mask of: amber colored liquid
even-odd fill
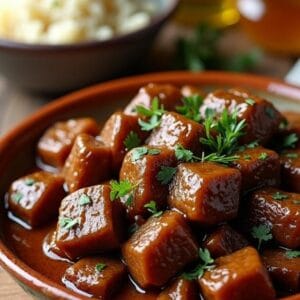
[[[241,15],[241,21],[249,35],[258,43],[267,50],[294,55],[300,55],[300,0],[238,0],[237,5]]]
[[[181,0],[181,2],[176,18],[178,21],[187,25],[197,25],[200,23],[205,23],[213,25],[217,27],[224,27],[236,23],[239,19],[239,15],[235,5],[236,1],[234,0]]]

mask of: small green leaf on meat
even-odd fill
[[[163,213],[163,211],[158,211],[157,207],[157,203],[154,201],[150,201],[150,202],[144,205],[144,206],[147,210],[147,211],[151,213],[153,217],[158,217],[162,215]]]
[[[34,185],[36,181],[32,178],[26,178],[25,180],[25,184],[28,186],[33,186]]]
[[[269,226],[262,224],[261,225],[253,227],[251,233],[252,237],[258,240],[258,251],[261,247],[262,242],[265,242],[271,240],[273,237],[271,232],[271,228]]]
[[[66,217],[63,217],[59,219],[59,224],[62,229],[66,229],[67,230],[73,228],[75,225],[79,224],[78,219],[74,219]]]
[[[288,158],[292,159],[296,159],[300,156],[296,153],[287,153],[283,155],[286,156]]]
[[[141,140],[136,132],[132,131],[130,131],[126,138],[125,137],[124,144],[125,146],[127,151],[128,151],[141,145]]]
[[[176,145],[175,150],[175,155],[177,160],[185,162],[189,162],[193,161],[196,157],[194,156],[193,152],[187,149],[186,149],[181,145]]]
[[[253,99],[249,98],[244,101],[249,105],[252,106],[256,103]]]
[[[79,204],[82,206],[86,205],[91,203],[91,200],[89,196],[85,194],[82,194],[79,199]]]
[[[158,149],[149,149],[146,147],[140,147],[132,150],[132,161],[134,162],[140,159],[144,156],[148,154],[149,155],[158,155],[161,151]]]
[[[274,200],[281,200],[288,199],[289,197],[289,196],[280,192],[277,192],[273,194],[272,197]]]
[[[296,143],[299,141],[299,137],[294,133],[292,133],[284,137],[282,144],[282,148],[294,148],[296,147]]]
[[[174,167],[161,166],[161,168],[156,177],[159,182],[163,185],[165,185],[169,184],[172,180],[178,168]]]
[[[201,120],[200,108],[203,102],[203,98],[199,95],[195,94],[188,97],[184,97],[182,100],[183,104],[182,106],[178,106],[176,107],[176,111],[187,118],[192,120],[198,122]]]
[[[100,273],[106,268],[107,268],[107,265],[103,263],[98,263],[97,265],[96,263],[95,270]]]
[[[287,250],[285,254],[285,256],[289,259],[291,259],[295,258],[300,257],[300,251],[296,250]]]
[[[18,203],[22,200],[23,196],[20,192],[16,192],[11,195],[11,199],[15,202]]]
[[[258,159],[262,160],[266,160],[268,158],[268,154],[265,152],[264,152],[260,153],[260,155],[258,157]]]

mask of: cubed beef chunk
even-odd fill
[[[126,267],[120,262],[121,261],[105,257],[98,256],[94,257],[90,257],[81,259],[67,269],[62,279],[65,286],[69,288],[73,286],[77,289],[90,295],[104,300],[112,299],[112,296],[118,291],[126,277]]]
[[[270,227],[274,239],[280,243],[280,244],[289,248],[296,248],[300,247],[300,195],[295,193],[289,193],[273,188],[264,188],[253,193],[250,198],[243,218],[245,222],[250,227],[264,224]]]
[[[253,247],[246,247],[229,255],[221,257],[215,260],[215,268],[212,269],[205,272],[203,277],[199,279],[200,286],[205,299],[210,300],[275,300],[275,293],[265,268],[260,259],[258,252]]]
[[[135,111],[136,106],[143,106],[147,108],[151,107],[152,100],[155,98],[159,98],[159,103],[164,106],[164,109],[174,111],[176,106],[180,105],[182,96],[180,89],[172,85],[166,84],[156,84],[150,83],[140,89],[138,93],[133,99],[127,106],[124,111],[126,115],[127,114],[136,115],[136,109]]]
[[[93,137],[87,134],[79,134],[76,138],[70,154],[67,159],[64,167],[63,172],[69,192],[73,192],[81,188],[98,184],[109,179],[112,173],[111,168],[111,152],[109,148],[105,146],[99,141],[98,141]]]
[[[283,152],[280,156],[282,180],[282,184],[284,188],[292,192],[300,193],[300,150],[288,150]]]
[[[189,220],[197,222],[204,225],[211,225],[235,218],[237,215],[239,204],[241,181],[241,174],[238,170],[209,162],[199,163],[183,163],[178,166],[178,169],[170,188],[170,194],[168,200],[170,207],[177,209],[185,214]]]
[[[160,287],[167,283],[167,281],[188,264],[197,259],[198,255],[198,248],[182,215],[176,212],[170,211],[166,211],[162,216],[149,218],[147,222],[139,228],[123,246],[123,256],[131,274],[136,282],[143,288]]]
[[[191,281],[180,278],[179,278],[173,282],[161,292],[157,298],[157,300],[195,300],[199,299],[198,291],[196,282],[195,281]]]
[[[232,228],[228,225],[224,224],[207,236],[204,242],[204,248],[208,249],[212,257],[216,258],[217,257],[224,256],[232,253],[236,251],[249,245],[248,241],[239,233]]]
[[[65,192],[63,186],[64,180],[61,176],[42,171],[30,174],[13,182],[9,190],[8,197],[8,201],[9,209],[17,216],[33,227],[36,227],[45,224],[57,216],[60,204],[65,195]]]
[[[275,152],[271,150],[266,149],[262,147],[249,148],[245,147],[245,149],[236,153],[240,157],[233,162],[232,166],[240,170],[242,177],[242,191],[245,192],[259,187],[270,186],[279,186],[280,182],[280,164],[279,155]]]
[[[125,155],[128,150],[126,146],[126,139],[130,138],[130,136],[134,135],[140,143],[138,143],[135,147],[142,145],[146,137],[146,132],[141,131],[140,127],[138,123],[138,116],[133,116],[127,115],[121,112],[116,112],[110,117],[104,125],[100,135],[101,140],[111,149],[113,166],[115,172],[119,172],[121,165]]]
[[[184,148],[192,150],[194,153],[199,154],[201,153],[201,149],[200,138],[204,136],[204,126],[194,121],[190,120],[179,114],[174,112],[166,112],[162,117],[160,125],[155,129],[153,131],[150,136],[147,140],[146,143],[151,146],[157,147],[158,146],[167,147],[174,150],[178,144],[184,147]]]
[[[197,95],[201,97],[204,97],[205,95],[204,91],[199,88],[199,87],[191,85],[183,85],[181,89],[181,94],[185,97],[189,97],[195,95]]]
[[[86,133],[94,136],[98,134],[99,130],[98,126],[95,120],[88,118],[82,118],[80,119],[72,119],[65,122],[57,122],[47,130],[41,138],[38,143],[37,150],[39,156],[45,163],[55,167],[59,168],[63,167],[66,159],[70,153],[72,146],[77,135],[81,133]]]
[[[59,212],[59,219],[57,229],[56,244],[70,259],[74,259],[91,254],[118,248],[120,244],[123,235],[124,221],[124,215],[123,208],[118,201],[111,201],[110,196],[110,186],[106,185],[99,185],[81,189],[64,198],[61,204]]]
[[[278,130],[280,122],[285,118],[274,108],[273,104],[259,97],[253,95],[246,91],[239,89],[231,89],[229,90],[218,90],[207,95],[201,108],[201,112],[204,118],[207,110],[207,109],[215,111],[217,115],[221,114],[226,108],[230,113],[237,111],[239,120],[245,119],[247,125],[245,130],[246,132],[244,136],[242,136],[240,140],[241,144],[249,143],[257,139],[261,145],[266,145]]]
[[[275,285],[281,289],[291,292],[300,292],[300,256],[296,257],[292,255],[293,251],[288,251],[281,249],[268,249],[263,252],[262,257],[264,263]]]
[[[120,173],[120,180],[127,180],[133,185],[137,185],[133,193],[133,201],[130,210],[133,215],[143,214],[147,211],[144,206],[151,201],[156,201],[158,209],[166,206],[168,191],[168,185],[159,180],[158,175],[162,167],[176,167],[176,160],[173,152],[165,148],[142,147],[133,149],[129,152],[126,155],[123,162]]]

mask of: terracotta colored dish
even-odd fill
[[[71,299],[91,299],[77,294],[54,282],[49,279],[35,268],[34,263],[22,259],[19,250],[12,247],[8,242],[9,228],[4,226],[7,217],[4,207],[4,195],[11,181],[33,169],[35,162],[35,146],[38,139],[46,128],[56,121],[71,118],[69,117],[91,116],[102,122],[116,109],[124,106],[140,87],[150,82],[159,83],[169,83],[177,85],[191,84],[196,85],[208,91],[214,88],[239,86],[244,87],[272,101],[279,109],[300,112],[300,88],[294,87],[275,79],[249,75],[214,72],[200,73],[174,72],[170,73],[152,74],[118,80],[94,86],[66,96],[46,106],[23,122],[0,140],[0,168],[1,172],[0,189],[1,204],[0,209],[0,263],[28,293],[40,298]]]

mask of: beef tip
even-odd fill
[[[124,111],[125,114],[136,115],[136,109],[135,111],[136,106],[143,106],[150,109],[153,98],[158,98],[161,105],[163,105],[164,109],[171,111],[174,111],[176,106],[180,105],[182,96],[180,89],[172,85],[166,84],[156,84],[150,83],[140,89],[138,93],[133,99],[127,106]]]
[[[133,202],[130,209],[132,215],[144,215],[147,211],[144,206],[151,201],[155,201],[159,209],[165,207],[167,203],[166,204],[168,193],[168,185],[159,180],[158,175],[162,167],[176,167],[176,160],[173,152],[165,148],[140,147],[131,150],[125,157],[120,172],[120,180],[127,180],[133,185],[137,185],[133,195]]]
[[[182,85],[181,92],[182,96],[187,97],[194,96],[192,95],[197,95],[201,97],[204,97],[205,95],[204,91],[199,88],[199,87],[191,85],[184,85],[183,87]]]
[[[71,259],[75,259],[79,257],[110,250],[118,248],[123,237],[124,232],[124,213],[123,208],[117,200],[111,202],[110,195],[110,186],[106,185],[99,185],[81,189],[64,198],[61,204],[59,212],[59,220],[57,226],[56,245]]]
[[[81,133],[86,133],[95,136],[98,134],[99,130],[98,126],[95,120],[88,118],[82,118],[80,119],[72,119],[65,122],[57,122],[47,130],[41,138],[38,143],[37,150],[38,154],[42,161],[49,165],[59,168],[63,167],[66,159],[70,153],[72,146],[77,135]]]
[[[274,135],[278,132],[279,126],[284,117],[274,108],[273,104],[259,97],[255,96],[244,90],[240,89],[231,89],[229,90],[218,90],[207,95],[201,108],[201,112],[204,118],[205,117],[207,109],[214,110],[218,116],[226,109],[231,113],[237,111],[239,120],[245,119],[247,124],[246,129],[246,134],[240,138],[240,144],[247,144],[255,140],[257,140],[260,144],[265,145],[269,142]]]
[[[156,147],[163,146],[173,150],[179,145],[183,146],[184,148],[192,150],[194,153],[199,154],[201,153],[201,149],[200,138],[204,136],[204,126],[179,114],[174,112],[166,112],[162,117],[160,125],[155,129],[153,131],[149,137],[146,142],[148,145]]]
[[[198,247],[182,215],[176,212],[171,211],[167,211],[159,217],[150,217],[146,223],[139,228],[123,246],[123,256],[126,263],[133,278],[142,288],[161,287],[178,272],[184,268],[188,264],[197,259],[198,255]]]
[[[66,287],[74,286],[78,290],[88,294],[91,296],[105,300],[112,299],[113,295],[118,291],[126,277],[126,267],[120,262],[121,261],[105,257],[98,256],[94,257],[83,258],[68,268],[63,276],[62,281]]]
[[[275,292],[273,288],[267,272],[263,264],[257,251],[251,247],[246,247],[229,255],[221,257],[215,260],[215,268],[206,271],[203,277],[199,279],[200,286],[205,299],[210,300],[275,300]]]
[[[157,300],[195,300],[199,299],[199,294],[196,282],[195,281],[191,281],[180,278],[178,278],[178,279],[168,286],[161,292],[157,298]]]
[[[263,251],[262,258],[264,263],[275,285],[282,289],[286,291],[295,293],[300,291],[300,257],[289,256],[289,253],[293,253],[291,251],[287,251],[282,249],[268,249]]]
[[[235,154],[239,156],[239,158],[233,162],[232,166],[236,168],[241,171],[242,177],[242,191],[246,192],[253,189],[260,187],[269,186],[279,186],[280,182],[280,166],[279,155],[275,152],[271,150],[266,149],[262,147],[249,148],[245,147],[242,151],[239,151]]]
[[[300,150],[288,150],[283,152],[280,156],[281,167],[282,177],[281,175],[282,182],[282,186],[289,191],[297,193],[300,193]]]
[[[245,223],[252,228],[252,226],[257,226],[261,224],[264,224],[271,228],[272,235],[277,242],[286,247],[294,249],[300,247],[300,201],[299,203],[300,195],[298,194],[285,192],[281,190],[273,188],[265,188],[257,191],[252,194],[249,200],[247,208],[245,210],[245,214],[243,217]]]
[[[170,207],[177,209],[186,215],[189,220],[205,225],[212,225],[235,218],[237,215],[239,204],[241,181],[241,174],[238,170],[213,163],[207,162],[201,163],[183,163],[178,166],[178,169],[170,188],[170,194],[168,200]]]
[[[79,134],[76,138],[70,154],[66,161],[63,172],[69,192],[74,192],[81,188],[98,184],[110,178],[112,172],[111,169],[111,154],[110,149],[90,135],[84,134]]]
[[[126,139],[132,134],[138,137],[141,146],[146,138],[146,133],[141,131],[140,127],[138,123],[138,116],[133,116],[127,115],[121,112],[116,112],[108,119],[103,128],[101,132],[100,137],[104,144],[110,147],[112,154],[113,168],[116,174],[118,173],[125,155],[128,150],[126,147]]]
[[[10,210],[17,216],[33,227],[37,227],[45,224],[56,217],[58,214],[58,210],[61,202],[65,195],[65,192],[63,186],[64,180],[61,176],[42,171],[30,174],[13,182],[9,190],[8,197],[8,205]]]
[[[227,255],[232,253],[249,245],[248,241],[239,233],[227,224],[222,225],[206,237],[203,247],[209,250],[210,254],[214,258]]]

